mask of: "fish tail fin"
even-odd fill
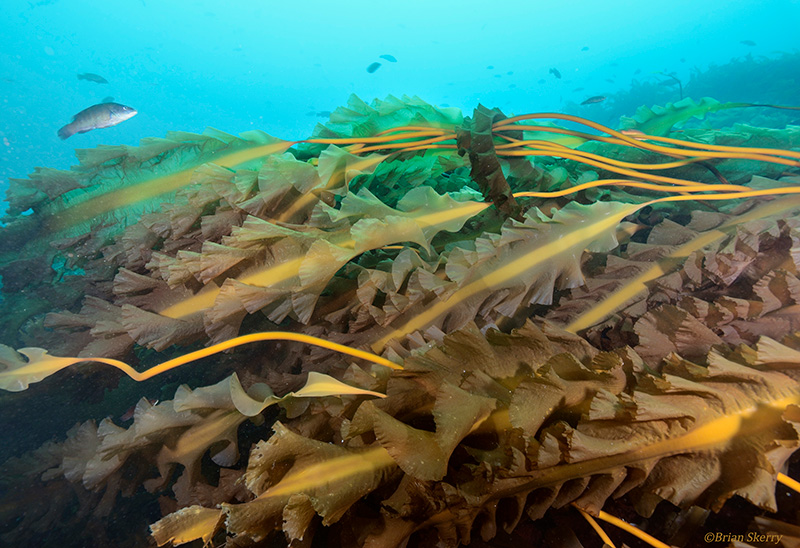
[[[58,130],[58,136],[63,140],[67,139],[75,133],[72,127],[71,128],[72,124],[67,124]]]

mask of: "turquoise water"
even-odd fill
[[[366,101],[391,95],[417,95],[431,104],[459,106],[467,113],[479,103],[511,113],[554,110],[580,112],[602,122],[615,121],[622,112],[609,112],[609,103],[576,108],[585,98],[628,90],[634,80],[643,83],[670,80],[658,73],[674,73],[686,84],[691,72],[747,56],[772,58],[797,49],[796,21],[800,20],[800,2],[790,0],[693,2],[686,0],[645,3],[620,0],[573,2],[431,2],[282,2],[178,0],[174,1],[10,0],[4,3],[0,57],[0,180],[24,176],[37,166],[65,168],[74,163],[73,149],[106,144],[136,144],[142,137],[163,136],[168,129],[199,132],[209,125],[233,134],[255,128],[283,138],[302,138],[353,92]],[[116,127],[59,140],[55,132],[75,114],[109,96],[140,111],[136,117]],[[108,85],[77,79],[76,74],[89,72],[104,76]],[[383,63],[373,74],[365,70],[373,61]],[[759,100],[753,97],[715,97],[721,100]],[[386,53],[397,58],[396,64],[379,58]],[[558,80],[548,71],[555,67],[563,77]],[[719,93],[736,91],[721,84]]]

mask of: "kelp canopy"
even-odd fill
[[[596,545],[597,538],[581,516],[622,514],[673,545],[688,545],[715,526],[715,516],[734,495],[778,517],[739,520],[724,531],[795,531],[781,520],[797,506],[776,498],[776,480],[787,482],[791,456],[799,445],[800,399],[800,258],[800,128],[767,130],[740,124],[729,130],[674,130],[689,118],[748,105],[704,99],[641,110],[618,131],[571,116],[549,113],[510,117],[479,106],[470,117],[406,97],[367,104],[354,97],[308,140],[290,143],[256,131],[236,137],[215,130],[143,140],[141,145],[77,151],[81,164],[68,171],[38,169],[29,179],[12,181],[10,210],[0,243],[4,292],[0,384],[19,419],[39,412],[48,388],[76,399],[122,401],[139,389],[102,366],[69,367],[82,361],[105,364],[158,388],[159,402],[142,397],[128,420],[80,415],[65,439],[12,458],[4,464],[3,541],[38,546],[52,535],[117,545],[143,545],[147,522],[158,545],[199,540],[218,546],[482,546],[496,538],[554,546]],[[633,543],[627,533],[602,533],[604,542]],[[125,526],[115,517],[138,511]]]

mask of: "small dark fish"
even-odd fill
[[[99,75],[92,73],[84,73],[82,74],[78,74],[77,77],[80,80],[85,80],[101,84],[108,84],[109,82],[103,77]]]
[[[379,57],[393,63],[398,61],[396,59],[394,56],[387,54],[383,54],[385,55],[380,55]]]
[[[680,58],[680,62],[683,63],[687,62],[686,61],[686,59],[684,58]]]
[[[110,103],[114,102],[114,97],[109,96],[102,99],[101,103]]]
[[[606,96],[592,96],[581,103],[581,105],[585,105],[603,102],[605,99],[606,101]]]
[[[366,69],[368,73],[374,73],[381,65],[381,63],[377,62],[373,62],[373,63],[369,65]]]
[[[63,140],[77,133],[85,133],[94,129],[105,128],[114,126],[136,115],[137,111],[130,107],[116,103],[111,102],[94,105],[80,112],[73,117],[73,121],[58,130],[58,136]]]
[[[585,46],[581,48],[581,51],[588,51],[589,49],[589,47],[587,46]]]
[[[499,74],[494,75],[495,78],[501,78],[501,75]]]
[[[580,87],[573,89],[573,92],[577,92],[582,91],[586,88]]]
[[[491,70],[495,69],[494,68],[494,66],[492,65],[488,65],[486,68],[486,69]]]
[[[741,44],[752,47],[756,46],[756,44],[754,41],[750,40],[744,40],[740,41]]]
[[[321,111],[317,111],[316,114],[317,117],[326,117],[324,118],[330,117],[331,113],[331,111],[323,110]]]
[[[555,68],[551,68],[549,71],[550,74],[554,75],[557,79],[561,79],[561,73]]]
[[[513,75],[514,73],[513,71],[509,71],[505,74],[509,75]]]
[[[637,75],[641,73],[642,72],[641,69],[636,69],[634,73],[634,75]]]
[[[606,79],[606,82],[613,84],[615,83],[615,80],[614,80],[610,78]]]

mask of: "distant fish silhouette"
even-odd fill
[[[110,103],[114,102],[114,97],[110,96],[107,96],[101,100],[101,103]]]
[[[607,100],[605,96],[592,96],[581,103],[581,105],[585,105],[603,102],[603,101]]]
[[[491,70],[495,69],[494,68],[494,66],[492,65],[488,65],[486,68],[486,69]]]
[[[80,80],[85,80],[101,84],[108,84],[109,82],[103,77],[97,74],[91,73],[84,73],[82,74],[78,74],[77,77]]]
[[[588,51],[589,49],[589,47],[587,46],[585,46],[581,48],[581,51]]]
[[[374,73],[381,65],[381,63],[377,62],[373,62],[373,63],[369,65],[366,69],[368,73]]]
[[[741,43],[741,44],[752,47],[757,45],[754,41],[750,40],[743,40],[739,42]]]
[[[394,56],[387,54],[383,54],[385,55],[380,55],[379,57],[384,59],[390,62],[397,62],[396,58]]]
[[[554,75],[557,79],[561,79],[561,73],[555,68],[551,68],[549,71],[550,74]]]

